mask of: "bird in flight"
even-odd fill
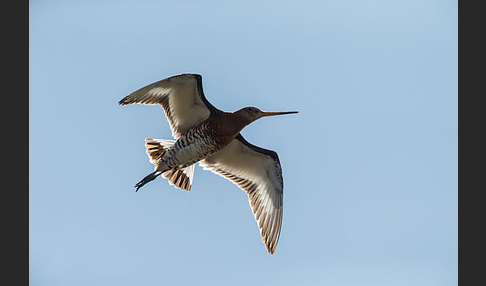
[[[202,86],[202,77],[197,74],[180,74],[148,85],[128,95],[118,102],[121,106],[133,104],[161,105],[168,120],[174,140],[146,138],[145,144],[150,163],[155,165],[155,170],[135,185],[136,191],[160,175],[168,180],[170,184],[182,190],[190,191],[193,182],[194,164],[198,162],[205,170],[209,170],[231,181],[247,193],[252,210],[259,227],[262,239],[269,253],[274,253],[280,234],[283,209],[283,180],[280,162],[276,152],[255,146],[244,139],[240,132],[245,126],[262,117],[295,113],[299,111],[281,112],[266,112],[254,107],[245,107],[233,112],[224,112],[213,106],[205,97]]]

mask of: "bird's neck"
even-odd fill
[[[232,138],[236,137],[244,127],[250,123],[242,116],[238,113],[232,113],[226,112],[221,114],[219,119],[217,121],[216,119],[218,132],[222,135],[231,137]]]

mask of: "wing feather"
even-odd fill
[[[219,110],[209,103],[205,97],[202,88],[202,77],[197,74],[180,74],[182,75],[173,76],[146,86],[130,94],[118,102],[121,105],[140,104],[151,105],[160,104],[163,109],[169,123],[174,138],[178,138],[186,131],[205,120],[210,116],[211,112],[215,112]]]
[[[282,224],[283,206],[283,181],[280,163],[277,154],[273,151],[264,149],[250,144],[240,135],[224,148],[210,157],[200,162],[202,167],[230,180],[247,193],[252,210],[259,227],[262,239],[269,253],[273,254],[279,239]]]

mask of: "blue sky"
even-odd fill
[[[457,85],[457,1],[399,1],[29,1],[29,272],[31,285],[388,285],[457,285]],[[118,106],[117,101],[139,88],[169,76],[187,72],[201,73],[206,97],[215,106],[228,112],[250,105],[271,111],[299,110],[300,114],[262,119],[245,128],[242,133],[250,143],[278,152],[284,176],[284,211],[282,233],[274,256],[267,254],[244,192],[222,178],[197,166],[191,193],[177,190],[159,178],[135,193],[133,186],[153,169],[144,151],[145,137],[171,139],[171,132],[160,106]]]

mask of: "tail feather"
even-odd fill
[[[162,156],[175,142],[174,140],[154,139],[150,138],[146,138],[145,143],[146,148],[146,152],[149,157],[149,159],[152,164],[156,164],[161,158]]]
[[[163,177],[168,179],[169,183],[170,184],[182,190],[190,191],[192,185],[194,170],[194,165],[192,165],[185,168],[177,170],[172,169],[167,171],[162,174]]]
[[[170,185],[174,185],[177,189],[178,188],[182,190],[190,191],[192,184],[194,172],[194,164],[185,168],[176,170],[174,169],[168,170],[162,173],[163,177],[168,179]],[[159,162],[166,150],[170,148],[175,142],[174,140],[154,139],[150,138],[146,138],[146,152],[148,156],[151,163],[156,165],[155,169],[157,169]]]

